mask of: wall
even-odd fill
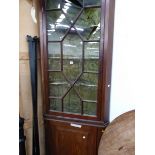
[[[112,75],[111,92],[110,113],[110,119],[111,121],[118,116],[123,113],[132,109],[135,109],[135,105],[138,96],[136,94],[135,88],[137,88],[137,85],[136,76],[138,72],[137,68],[135,66],[137,65],[137,61],[134,60],[138,58],[134,56],[137,51],[135,51],[133,41],[132,43],[133,37],[134,37],[136,32],[134,28],[133,18],[135,13],[134,11],[131,11],[132,6],[132,2],[128,1],[121,0],[117,1],[116,2],[115,11],[115,15],[114,36],[113,57]],[[137,90],[140,91],[141,87]]]
[[[20,98],[19,96],[20,101],[19,103],[20,115],[25,119],[24,128],[26,139],[26,149],[27,155],[32,155],[32,101],[31,90],[29,62],[28,44],[26,38],[27,35],[36,36],[38,36],[39,32],[38,23],[36,25],[32,20],[31,15],[30,13],[32,5],[32,1],[30,0],[20,0],[19,3],[19,74],[20,82],[19,80],[20,94]],[[41,86],[40,65],[39,67],[40,60],[38,56],[38,113],[39,113],[38,117],[38,121],[40,140],[40,155],[44,155],[44,131],[42,109],[42,105]],[[34,0],[34,5],[36,9],[36,12],[38,12],[38,0]],[[37,20],[38,18],[38,14],[36,14]]]
[[[155,136],[155,125],[154,121],[155,115],[155,22],[154,18],[155,12],[154,5],[155,7],[155,0],[148,0],[147,2],[144,0],[116,0],[115,27],[114,46],[113,69],[112,83],[111,104],[111,108],[110,119],[112,120],[120,114],[128,110],[135,108],[136,110],[136,154],[139,155],[151,155],[155,154],[154,144]]]

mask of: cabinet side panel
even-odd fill
[[[105,120],[103,121],[108,122],[109,120],[110,101],[110,96],[111,80],[111,76],[112,62],[113,44],[113,39],[114,21],[114,16],[115,0],[106,0],[105,9],[105,24],[104,41],[104,57],[103,64],[104,70],[103,75],[103,83],[104,87],[103,94],[103,101],[104,103],[102,109],[103,110],[101,116],[101,120]]]

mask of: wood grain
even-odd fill
[[[77,128],[70,125],[71,124],[67,122],[55,121],[47,120],[45,121],[46,129],[46,150],[48,155],[95,155],[96,153],[96,136],[97,128],[95,127],[91,127],[84,125],[81,126],[81,128]]]
[[[102,136],[99,147],[98,154],[99,155],[134,155],[135,153],[135,111],[130,111],[118,117],[113,121],[109,125],[106,129]]]

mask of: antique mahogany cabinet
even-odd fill
[[[112,50],[113,40],[114,6],[114,0],[40,0],[40,37],[41,57],[42,79],[43,100],[44,110],[45,133],[46,149],[46,155],[97,155],[98,145],[102,134],[109,120],[109,102],[110,98],[111,76]]]

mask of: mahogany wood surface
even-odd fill
[[[134,110],[125,113],[119,116],[110,123],[103,134],[100,143],[98,153],[98,155],[134,155],[135,153],[135,112]]]
[[[97,128],[84,125],[81,125],[81,128],[76,127],[72,126],[71,125],[70,123],[66,123],[58,121],[53,121],[47,120],[46,122],[45,120],[46,144],[46,149],[48,153],[46,154],[51,155],[95,155],[97,150],[96,147],[96,140]]]

